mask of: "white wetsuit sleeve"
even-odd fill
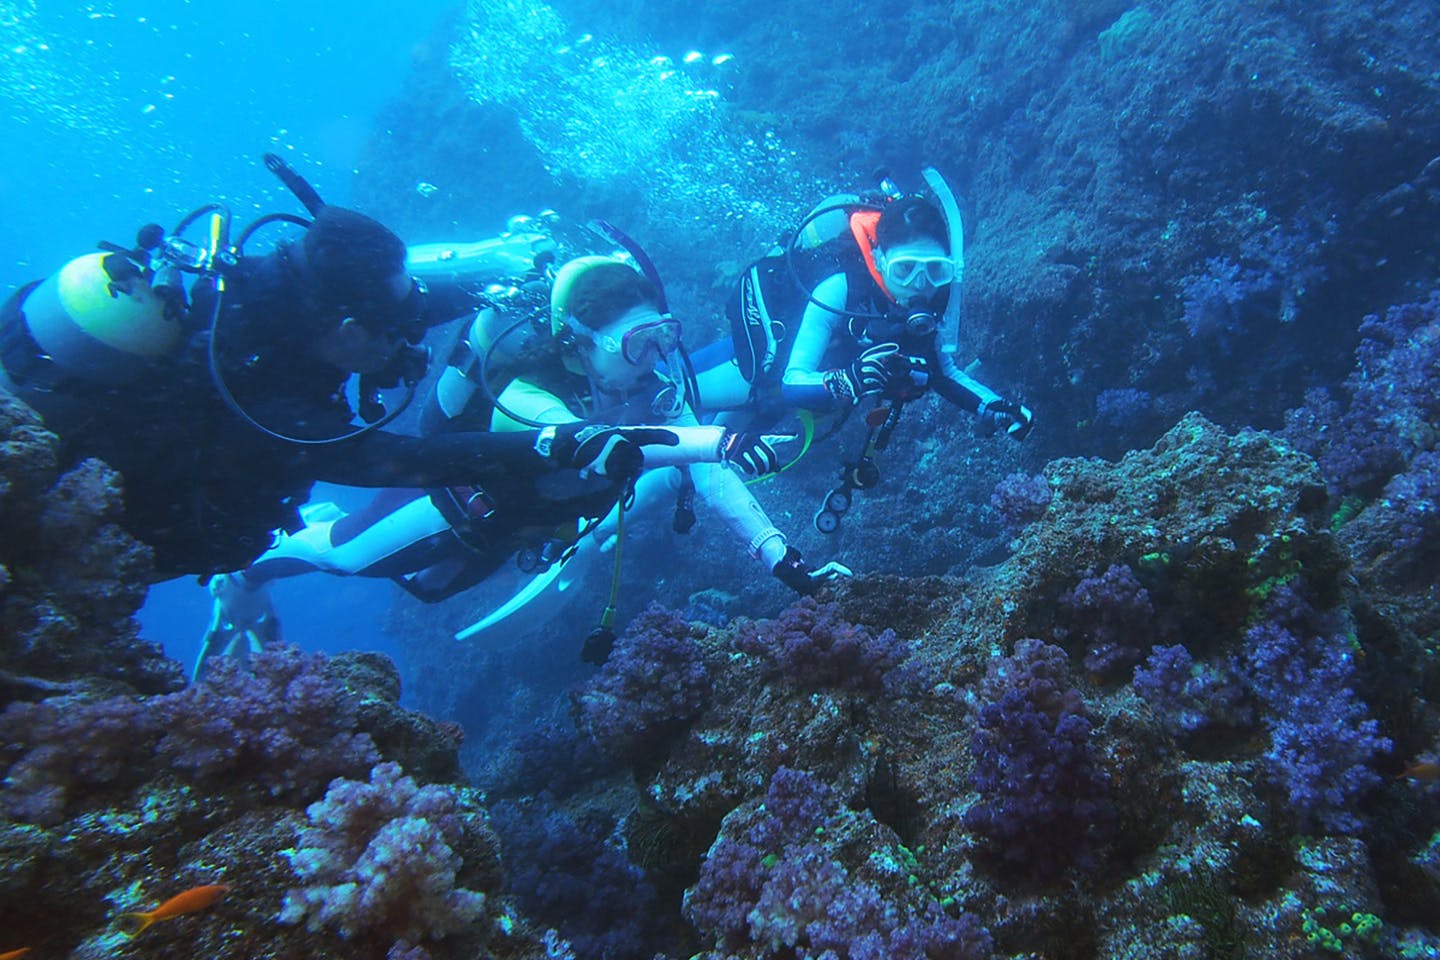
[[[773,523],[735,470],[727,464],[703,463],[690,466],[698,497],[725,522],[728,527],[744,542],[750,555],[760,561],[767,574],[785,554],[787,543],[785,536]]]
[[[781,393],[785,402],[810,409],[829,407],[835,400],[825,384],[825,373],[821,368],[826,351],[837,329],[841,329],[846,321],[844,311],[848,296],[848,281],[842,272],[827,278],[815,287],[812,297],[827,306],[812,302],[806,303],[784,372]]]

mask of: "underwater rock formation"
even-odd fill
[[[140,639],[133,616],[143,603],[150,576],[149,550],[120,529],[122,497],[119,475],[97,460],[87,460],[63,475],[59,474],[58,440],[30,408],[0,388],[0,703],[89,688],[154,694],[176,689],[183,683],[179,665],[165,658],[157,645]]]
[[[963,923],[947,951],[903,956],[980,956],[985,928],[999,956],[1027,953],[1054,958],[1225,956],[1307,957],[1323,942],[1377,957],[1404,941],[1436,948],[1436,934],[1415,925],[1420,892],[1387,915],[1437,821],[1436,811],[1403,802],[1409,785],[1386,781],[1394,708],[1367,649],[1383,650],[1382,613],[1367,612],[1348,579],[1345,551],[1330,530],[1325,484],[1315,462],[1270,433],[1227,431],[1190,414],[1154,445],[1117,461],[1055,460],[1043,472],[1054,494],[1045,512],[1021,532],[1007,561],[958,579],[861,578],[839,590],[834,605],[803,601],[772,621],[741,621],[698,639],[710,695],[631,762],[648,851],[663,903],[680,895],[712,958],[772,958],[829,944],[841,877],[878,937],[907,943],[917,916]],[[848,812],[778,837],[763,826],[768,797],[795,776]],[[1098,642],[1127,645],[1147,683],[1132,687],[1128,669],[1090,670],[1085,661]],[[1179,647],[1188,677],[1209,671],[1210,680],[1181,690],[1162,676]],[[1184,693],[1191,717],[1179,722],[1164,697]],[[833,650],[848,669],[806,668]],[[838,957],[872,956],[856,942]]]
[[[398,707],[399,682],[369,655],[311,656],[284,647],[258,655],[251,674],[223,662],[207,682],[161,696],[54,697],[35,703],[13,703],[0,717],[4,779],[0,794],[0,920],[8,939],[51,955],[105,956],[128,943],[122,912],[140,910],[197,884],[226,883],[229,894],[203,912],[163,923],[136,938],[150,956],[240,958],[258,955],[326,957],[522,957],[543,955],[541,942],[503,897],[499,853],[477,791],[445,777],[421,785],[403,769],[455,772],[455,740],[440,724]]]

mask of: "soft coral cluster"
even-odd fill
[[[1316,457],[1334,493],[1372,496],[1420,454],[1440,444],[1440,290],[1425,300],[1391,307],[1384,316],[1368,315],[1360,325],[1361,342],[1356,350],[1356,367],[1344,383],[1349,402],[1343,405],[1323,390],[1308,391],[1305,405],[1287,414],[1286,437],[1299,448]]]
[[[1085,644],[1084,666],[1093,674],[1104,679],[1112,679],[1137,663],[1153,638],[1154,612],[1148,593],[1127,565],[1115,564],[1099,575],[1087,575],[1060,599],[1060,635]]]
[[[588,734],[603,753],[618,760],[638,760],[703,711],[711,685],[697,640],[704,635],[704,627],[694,627],[674,614],[654,604],[634,620],[599,673],[572,696],[577,726]]]
[[[977,960],[990,955],[991,939],[971,914],[951,918],[932,900],[919,896],[899,897],[883,888],[869,871],[892,875],[902,871],[880,867],[887,859],[873,842],[865,844],[870,855],[863,865],[847,864],[839,844],[857,828],[857,814],[843,810],[836,794],[810,774],[783,767],[773,777],[763,803],[753,802],[730,814],[706,860],[697,883],[686,895],[685,916],[723,951],[758,945],[765,957],[824,958],[828,960]]]
[[[158,772],[170,770],[191,783],[257,783],[272,795],[299,799],[313,794],[334,776],[364,770],[379,757],[368,735],[355,732],[356,721],[338,685],[325,674],[323,658],[280,646],[253,659],[254,674],[230,667],[218,670],[212,680],[169,695],[150,697],[115,697],[91,702],[72,697],[11,705],[0,717],[5,736],[0,759],[10,765],[0,801],[9,816],[46,825],[60,822],[77,787],[95,789],[141,783]]]
[[[965,825],[985,836],[1002,861],[1040,878],[1051,878],[1073,864],[1085,867],[1113,829],[1115,812],[1089,746],[1091,726],[1080,693],[1068,685],[1068,666],[1064,650],[1035,639],[1021,639],[1010,656],[994,659],[979,690],[983,703],[971,743],[975,761],[970,784],[981,796],[965,813]]]
[[[1325,244],[1337,227],[1331,219],[1318,222],[1299,218],[1249,234],[1242,239],[1236,260],[1226,256],[1208,258],[1205,271],[1187,276],[1179,283],[1185,312],[1183,318],[1193,338],[1216,338],[1227,352],[1247,329],[1273,316],[1285,324],[1296,320],[1300,300],[1310,288],[1324,280],[1327,272],[1321,262]]]
[[[363,770],[380,758],[368,733],[357,733],[355,708],[340,686],[325,673],[325,658],[280,645],[253,659],[249,671],[229,659],[217,665],[205,683],[193,685],[182,693],[157,700],[153,706],[166,731],[156,747],[160,757],[199,780],[239,776],[263,786],[273,797],[302,797],[335,777]]]
[[[44,429],[40,416],[0,387],[0,668],[8,679],[0,688],[0,707],[12,697],[41,697],[61,684],[75,690],[98,681],[145,693],[169,693],[184,684],[177,664],[165,658],[157,645],[140,639],[133,615],[141,606],[152,571],[149,550],[124,532],[120,475],[97,460],[85,460],[62,474],[59,438]]]
[[[1017,471],[1008,474],[995,485],[990,496],[990,504],[1007,530],[1017,530],[1043,516],[1054,495],[1049,483],[1043,474],[1033,474]]]
[[[93,789],[144,778],[140,770],[150,746],[161,729],[158,715],[137,697],[118,697],[89,702],[72,697],[57,697],[36,703],[14,702],[0,716],[0,761],[9,765],[0,796],[0,810],[13,819],[48,826],[63,821],[70,797],[77,788]]]
[[[1244,661],[1254,694],[1265,706],[1271,742],[1267,755],[1272,773],[1286,792],[1302,828],[1345,834],[1357,833],[1364,824],[1354,811],[1355,801],[1380,781],[1369,763],[1376,754],[1390,750],[1390,741],[1379,735],[1377,722],[1367,717],[1367,708],[1352,689],[1356,673],[1353,639],[1346,636],[1338,619],[1317,611],[1299,589],[1289,583],[1276,591],[1266,609],[1266,618],[1246,631]]]
[[[556,927],[580,957],[602,960],[649,956],[657,952],[658,911],[655,890],[640,869],[631,863],[611,839],[614,823],[597,815],[574,820],[554,805],[547,794],[525,802],[505,801],[495,804],[490,813],[504,847],[508,875],[507,890],[518,898],[527,915],[536,922]]]
[[[879,690],[890,673],[909,656],[909,646],[889,628],[876,634],[865,627],[847,621],[836,604],[819,604],[812,598],[804,598],[787,608],[773,621],[743,622],[736,629],[736,643],[743,652],[773,661],[789,681],[803,687],[816,688],[831,687],[852,690]]]
[[[1394,477],[1384,490],[1384,500],[1392,515],[1390,527],[1392,548],[1403,556],[1406,564],[1430,566],[1435,551],[1440,545],[1440,450],[1429,450],[1417,456],[1406,471]]]
[[[1233,671],[1226,666],[1196,661],[1184,645],[1157,645],[1144,663],[1134,670],[1134,690],[1155,712],[1162,725],[1173,735],[1192,734],[1212,725],[1250,723],[1253,712]]]
[[[477,804],[467,791],[440,785],[417,786],[394,762],[376,764],[367,781],[335,779],[323,799],[307,808],[309,825],[301,830],[298,846],[289,856],[292,868],[305,885],[287,891],[279,920],[296,925],[303,920],[312,931],[331,927],[348,939],[367,931],[411,941],[442,938],[481,918],[485,909],[485,894],[456,885],[465,860],[460,852],[478,836],[490,837]]]

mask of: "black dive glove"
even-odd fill
[[[813,569],[806,563],[798,549],[789,545],[784,556],[772,569],[773,575],[787,586],[804,596],[814,595],[822,585],[844,577],[852,576],[853,572],[845,565],[832,561],[817,569]]]
[[[899,354],[899,345],[894,343],[884,343],[872,346],[865,350],[846,368],[830,370],[823,375],[823,383],[833,398],[841,402],[858,403],[862,397],[882,392],[895,374],[894,360]]]
[[[1000,398],[984,403],[978,412],[982,428],[988,432],[1002,430],[1016,440],[1025,440],[1034,425],[1033,412],[1021,403]]]
[[[791,434],[766,434],[744,431],[728,434],[722,446],[722,460],[732,464],[749,477],[759,477],[779,472],[781,465],[776,445],[797,439]]]
[[[673,431],[657,428],[621,428],[594,424],[576,423],[543,428],[536,443],[536,451],[555,468],[578,470],[583,477],[597,476],[619,481],[633,479],[640,474],[644,466],[643,444],[673,446],[679,442]]]

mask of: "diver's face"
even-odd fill
[[[675,349],[679,341],[679,322],[663,316],[651,305],[639,305],[628,310],[613,322],[595,331],[582,356],[589,371],[599,384],[611,391],[636,387],[651,374],[656,363]]]
[[[390,362],[403,342],[390,333],[376,333],[352,317],[346,317],[339,324],[317,339],[315,346],[316,355],[325,362],[344,371],[363,374],[378,372]]]
[[[952,282],[955,276],[955,265],[941,244],[934,240],[926,238],[876,250],[876,264],[885,280],[886,287],[901,305],[930,299],[937,291]]]

